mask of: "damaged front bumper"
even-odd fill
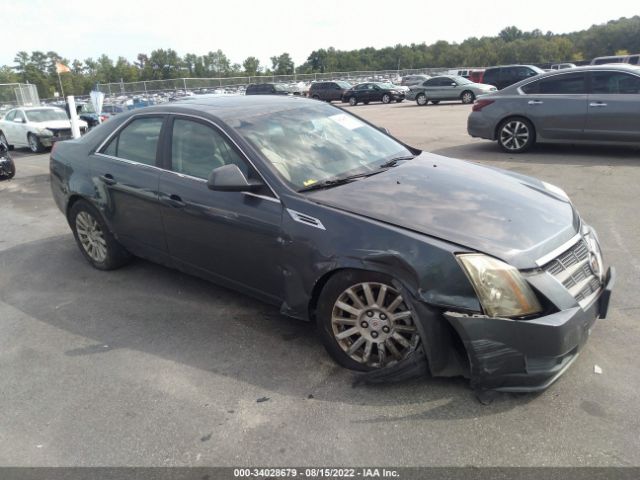
[[[443,315],[457,331],[465,347],[469,360],[471,385],[474,389],[519,392],[531,392],[544,390],[563,374],[575,360],[586,342],[596,319],[606,317],[611,293],[615,280],[615,270],[610,268],[605,277],[604,286],[594,300],[584,308],[578,306],[535,319],[521,320],[446,312]]]

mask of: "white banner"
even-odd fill
[[[100,123],[100,117],[102,109],[104,98],[104,93],[97,91],[92,91],[90,94],[91,102],[93,106],[95,112],[98,116],[98,120]]]

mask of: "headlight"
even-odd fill
[[[463,267],[475,290],[485,313],[492,317],[514,317],[534,314],[542,310],[539,302],[534,293],[516,268],[491,257],[481,254],[461,254],[456,257]]]

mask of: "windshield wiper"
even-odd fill
[[[335,186],[342,185],[361,178],[368,177],[385,171],[381,169],[378,170],[362,173],[327,180],[317,183],[308,186],[298,190],[300,192],[330,188]]]
[[[399,161],[411,160],[415,158],[416,157],[412,155],[409,155],[405,156],[401,156],[395,157],[380,165],[380,169],[388,168],[396,166]]]

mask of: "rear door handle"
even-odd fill
[[[186,203],[182,200],[180,196],[173,194],[169,195],[163,195],[163,200],[166,204],[171,206],[175,208],[182,208],[186,206]]]
[[[117,183],[113,176],[110,174],[106,174],[99,177],[101,181],[108,185],[114,185]]]
[[[602,102],[592,102],[588,105],[591,107],[606,107],[607,105],[606,103]]]
[[[543,101],[535,100],[531,100],[527,102],[529,103],[527,104],[532,105],[539,105],[544,103]]]

